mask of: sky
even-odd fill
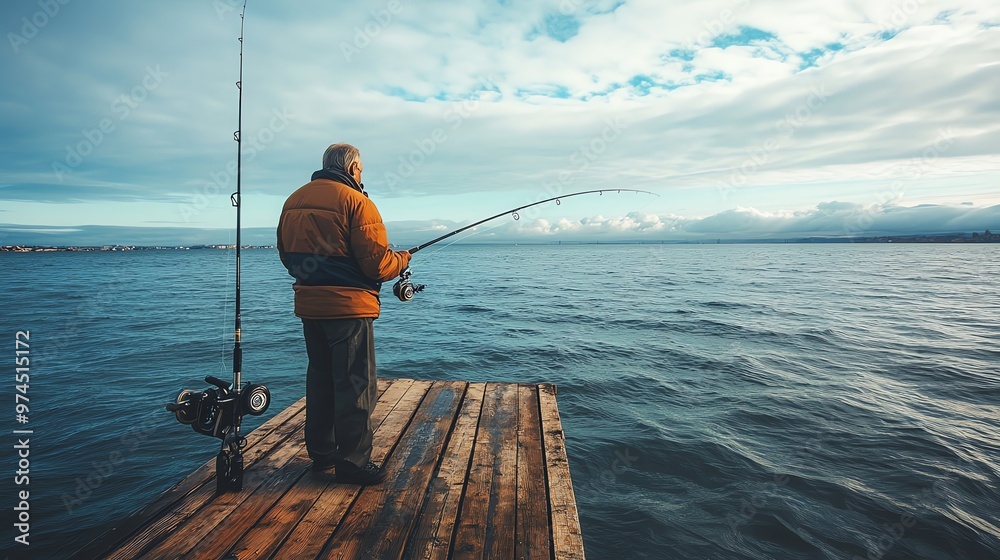
[[[737,239],[873,235],[1000,230],[1000,5],[994,0],[927,0],[791,2],[774,0],[665,1],[615,0],[288,2],[248,1],[245,23],[243,92],[242,221],[255,243],[271,242],[283,200],[319,168],[323,151],[330,143],[347,142],[360,148],[364,164],[363,181],[396,243],[418,243],[509,208],[582,190],[628,188],[655,194],[609,192],[546,203],[479,227],[466,242],[517,241]],[[222,0],[151,2],[56,0],[13,0],[0,5],[5,42],[0,46],[2,141],[0,152],[0,243],[160,244],[224,243],[233,240],[237,124],[241,2]]]

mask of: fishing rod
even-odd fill
[[[237,166],[236,191],[231,196],[231,203],[236,208],[235,285],[235,309],[233,363],[233,380],[232,384],[210,375],[205,377],[205,381],[216,387],[200,391],[186,389],[181,392],[174,403],[166,405],[167,410],[175,413],[176,419],[183,424],[191,424],[196,432],[220,438],[222,442],[216,461],[217,493],[238,492],[243,488],[243,462],[242,449],[248,441],[240,433],[243,414],[262,415],[270,405],[270,393],[264,385],[248,383],[244,387],[242,379],[241,314],[241,219],[242,99],[244,28],[245,21],[246,0],[241,13],[239,80],[235,83],[238,90],[238,127],[232,136],[237,143]]]
[[[617,189],[600,189],[581,191],[549,198],[507,210],[445,234],[408,250],[411,255],[423,249],[468,230],[495,219],[509,215],[515,220],[521,219],[518,212],[522,210],[549,202],[555,201],[557,205],[561,205],[561,199],[588,194],[611,192],[619,193],[624,192],[644,193],[659,196],[649,191],[623,188]],[[415,294],[424,290],[426,286],[421,284],[411,284],[410,279],[413,272],[407,267],[401,273],[399,279],[393,287],[393,294],[402,301],[409,301]]]

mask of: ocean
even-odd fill
[[[404,305],[383,288],[383,313],[375,325],[379,374],[384,377],[555,383],[588,558],[663,559],[1000,559],[1000,245],[784,244],[736,245],[603,245],[433,246],[413,257],[414,279],[428,288]],[[30,331],[30,385],[24,388],[27,423],[16,422],[18,384],[11,369],[7,373],[3,492],[7,520],[3,552],[14,557],[62,558],[215,456],[216,440],[194,433],[162,408],[183,388],[203,388],[206,373],[231,379],[234,255],[232,250],[1,254],[0,305],[8,364],[15,359],[17,331]],[[266,384],[272,392],[272,408],[262,417],[246,417],[246,428],[253,428],[304,395],[305,356],[300,322],[293,316],[291,282],[272,249],[242,251],[244,379]],[[17,544],[15,491],[30,490],[30,546]],[[12,431],[30,429],[30,480],[17,485],[18,437]]]

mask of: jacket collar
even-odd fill
[[[362,193],[367,197],[368,195],[365,191],[362,183],[358,183],[354,178],[342,170],[336,169],[324,168],[313,173],[310,180],[325,179],[330,180],[344,184]]]

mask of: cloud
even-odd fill
[[[988,0],[924,0],[902,3],[827,2],[798,11],[777,0],[697,2],[542,0],[401,3],[394,14],[384,5],[347,4],[333,13],[319,0],[286,5],[250,4],[247,17],[243,113],[245,189],[279,198],[304,182],[331,141],[349,141],[362,148],[369,191],[385,200],[396,199],[403,218],[428,220],[456,215],[462,209],[445,198],[519,190],[527,196],[555,185],[565,191],[624,184],[671,194],[691,215],[716,215],[736,205],[771,212],[796,189],[795,211],[834,199],[867,204],[892,181],[906,181],[908,198],[935,194],[951,204],[987,197],[1000,177],[1000,75],[994,63],[1000,56],[1000,6]],[[133,225],[179,214],[179,207],[208,194],[222,204],[235,187],[235,147],[238,14],[203,2],[139,4],[113,0],[88,11],[68,6],[20,50],[0,52],[0,70],[12,78],[0,85],[5,130],[0,164],[0,197],[7,201],[85,204],[109,224]],[[440,215],[415,215],[406,200],[441,196]],[[103,213],[100,204],[108,200],[153,202],[132,213]],[[19,219],[44,224],[42,209],[24,207]],[[31,5],[5,7],[15,22],[35,8]],[[266,227],[273,214],[250,224]],[[621,123],[612,139],[608,122]]]
[[[1000,205],[990,207],[929,205],[905,207],[892,204],[870,205],[834,201],[822,203],[809,210],[769,212],[750,208],[735,208],[702,218],[655,214],[650,212],[631,212],[626,215],[608,217],[600,214],[575,220],[567,218],[525,220],[508,222],[500,228],[483,234],[483,238],[496,241],[574,241],[590,239],[615,240],[681,240],[719,238],[748,240],[790,237],[859,237],[974,232],[988,229],[1000,230]],[[397,233],[403,237],[411,232],[401,229]]]
[[[846,202],[830,201],[807,210],[770,212],[749,208],[735,208],[702,218],[638,211],[618,216],[597,215],[574,219],[565,217],[522,219],[499,218],[458,235],[446,242],[497,243],[576,241],[678,241],[722,238],[732,240],[762,240],[778,238],[901,236],[910,235],[981,232],[985,230],[1000,231],[1000,205],[981,207],[965,204],[951,206],[930,204],[908,207],[891,204],[864,205]],[[160,245],[223,244],[232,242],[234,230],[208,228],[83,226],[70,228],[55,226],[23,226],[0,223],[0,245],[25,244],[54,245],[94,245],[115,244]],[[415,246],[462,227],[464,223],[436,220],[387,222],[390,239],[400,247]],[[274,228],[244,228],[243,239],[250,244],[274,244]]]
[[[110,184],[101,183],[89,184],[74,181],[74,184],[50,184],[18,183],[0,186],[0,200],[59,204],[89,202],[126,201],[148,201],[153,200],[177,202],[183,198],[144,189],[137,189],[134,185]]]

